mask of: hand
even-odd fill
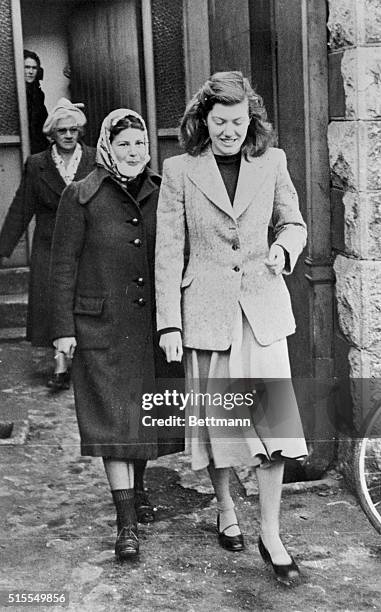
[[[268,257],[265,261],[265,263],[268,267],[275,275],[279,275],[284,269],[285,265],[285,254],[283,249],[280,245],[273,244],[270,248],[269,252]]]
[[[8,258],[3,256],[0,256],[0,267],[2,267],[6,266],[6,263]]]
[[[64,354],[66,358],[73,358],[75,350],[77,343],[75,337],[61,337],[63,338],[58,338],[53,341],[53,344],[57,351]]]
[[[183,354],[182,340],[180,331],[174,331],[172,332],[167,332],[162,334],[159,341],[159,345],[165,353],[166,357],[168,363],[175,361],[181,362]]]

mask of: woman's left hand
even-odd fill
[[[268,267],[275,275],[279,275],[284,269],[285,265],[285,254],[283,248],[277,244],[273,244],[270,248],[268,257],[265,261],[265,263]]]

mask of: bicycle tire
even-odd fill
[[[355,441],[354,464],[354,473],[357,495],[361,506],[368,519],[375,529],[381,534],[381,403],[370,413],[366,419],[359,438]]]

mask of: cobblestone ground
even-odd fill
[[[116,563],[113,550],[115,534],[114,512],[101,462],[80,456],[72,392],[50,397],[44,385],[49,363],[44,352],[33,352],[25,342],[0,344],[0,395],[2,418],[12,415],[19,418],[28,411],[31,427],[26,443],[18,446],[0,445],[0,520],[1,530],[0,547],[1,565],[0,588],[16,592],[68,590],[70,598],[69,610],[84,612],[131,610],[149,612],[157,610],[224,612],[244,610],[259,611],[269,610],[282,611],[381,610],[381,548],[379,536],[372,530],[354,498],[341,486],[330,489],[284,496],[282,504],[282,529],[285,542],[303,570],[303,583],[291,590],[278,585],[259,557],[256,546],[258,527],[258,504],[255,496],[244,498],[239,483],[233,483],[241,525],[246,537],[247,547],[244,553],[230,554],[219,547],[215,535],[215,508],[207,478],[192,475],[185,456],[173,456],[150,464],[147,479],[150,496],[157,506],[157,520],[153,525],[141,527],[141,553],[139,561],[126,564]],[[54,609],[29,606],[15,609]]]

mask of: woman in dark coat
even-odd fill
[[[181,368],[167,365],[155,339],[154,264],[156,214],[160,177],[148,168],[148,140],[144,120],[136,113],[126,108],[111,112],[103,122],[97,149],[97,167],[86,179],[71,185],[65,190],[59,208],[54,238],[51,271],[52,303],[52,337],[56,348],[68,356],[73,355],[73,379],[77,414],[81,438],[82,455],[102,456],[116,508],[118,533],[115,549],[118,559],[132,558],[139,553],[137,522],[150,522],[154,517],[143,488],[143,473],[147,459],[183,449],[174,438],[175,429],[170,430],[165,445],[161,445],[157,427],[143,424],[142,394],[154,391],[156,378],[181,377]]]
[[[48,115],[45,105],[45,95],[40,86],[40,80],[42,80],[43,72],[39,56],[34,51],[24,50],[24,68],[26,91],[28,119],[29,128],[30,146],[31,154],[39,153],[48,147],[48,141],[43,133],[43,127]]]
[[[69,101],[63,98],[59,101],[46,120],[44,129],[52,144],[49,149],[27,159],[21,182],[4,222],[0,235],[0,258],[10,256],[34,216],[36,221],[31,254],[28,309],[27,320],[27,339],[35,346],[51,346],[49,331],[49,310],[48,281],[51,246],[58,204],[65,186],[74,179],[78,180],[83,178],[95,167],[95,150],[79,142],[86,120],[84,113]],[[59,355],[55,362],[55,373],[47,383],[54,391],[69,387],[69,375],[63,357]]]

